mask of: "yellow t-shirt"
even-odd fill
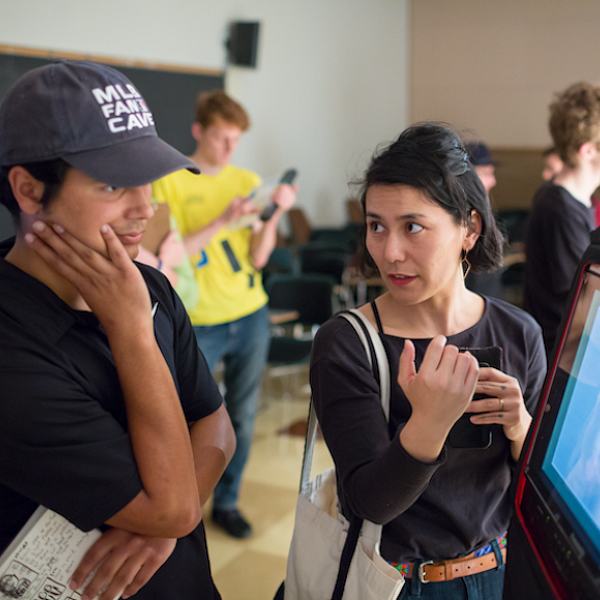
[[[199,299],[195,306],[188,311],[193,325],[216,325],[230,322],[251,314],[266,304],[268,299],[262,285],[261,273],[252,266],[249,259],[249,246],[251,230],[247,228],[232,230],[226,227],[219,230],[203,250],[190,258],[199,292]],[[247,196],[260,182],[260,177],[250,171],[227,165],[217,176],[194,175],[186,170],[174,172],[153,184],[153,195],[160,202],[167,202],[183,237],[212,221],[222,213],[234,197]]]

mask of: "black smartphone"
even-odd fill
[[[469,419],[475,413],[464,413],[452,428],[448,437],[448,444],[454,448],[462,448],[483,449],[490,448],[492,441],[492,433],[491,426],[487,425],[477,425],[472,423]],[[475,357],[479,362],[479,367],[492,367],[500,369],[502,362],[502,349],[498,347],[490,347],[486,348],[461,348],[461,351],[467,351]],[[473,400],[485,399],[485,395],[475,394]]]
[[[297,169],[287,169],[279,180],[279,184],[292,184],[297,176]],[[278,206],[274,203],[270,202],[265,208],[260,216],[260,220],[264,221],[268,221],[273,215]]]

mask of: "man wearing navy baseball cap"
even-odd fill
[[[198,173],[197,166],[157,137],[152,114],[134,84],[113,68],[93,63],[58,61],[26,73],[8,93],[0,107],[0,200],[13,216],[18,234],[0,245],[0,552],[4,550],[40,504],[57,512],[85,531],[99,526],[103,533],[76,570],[71,587],[80,588],[93,567],[104,564],[84,590],[85,597],[111,600],[123,589],[123,597],[158,600],[220,599],[212,581],[200,509],[208,498],[235,450],[235,438],[219,392],[196,343],[186,311],[165,278],[158,271],[133,262],[147,221],[152,215],[151,182],[181,168]]]
[[[496,185],[495,170],[495,165],[492,159],[489,148],[482,142],[471,142],[466,144],[466,148],[469,158],[487,193]]]

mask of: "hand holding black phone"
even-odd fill
[[[277,208],[277,204],[271,201],[265,208],[260,216],[260,220],[264,221],[268,221],[273,215]],[[288,169],[282,176],[279,181],[279,184],[292,184],[295,179],[297,175],[297,169]]]
[[[454,448],[462,448],[485,449],[491,446],[492,440],[492,433],[491,426],[474,424],[469,420],[473,413],[464,413],[452,428],[448,437],[448,444]],[[498,347],[490,347],[486,348],[469,348],[461,349],[461,351],[467,351],[477,359],[480,367],[493,367],[500,370],[502,362],[502,349]],[[472,400],[479,400],[487,397],[480,394],[475,394]]]

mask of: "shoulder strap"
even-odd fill
[[[389,423],[390,403],[390,372],[389,363],[386,352],[380,337],[370,321],[357,309],[349,309],[351,311],[339,313],[339,316],[345,318],[354,328],[365,349],[368,361],[375,376],[379,381],[381,406],[386,419]],[[311,399],[301,476],[300,489],[301,493],[309,481],[317,429],[317,418],[312,399]],[[375,357],[375,365],[373,362],[372,353]]]
[[[379,379],[381,404],[387,421],[389,422],[390,404],[390,371],[388,357],[380,337],[378,333],[366,316],[360,311],[356,309],[350,309],[349,313],[341,313],[340,316],[344,317],[352,324],[363,343],[371,366],[373,368],[370,358],[371,353],[371,349],[365,337],[361,337],[357,324],[362,330],[367,332],[368,338],[375,354]],[[358,321],[351,321],[352,316]]]
[[[373,313],[378,329],[379,333],[383,333],[383,328],[377,307],[375,299],[370,302],[370,303]]]

